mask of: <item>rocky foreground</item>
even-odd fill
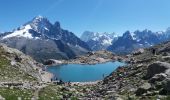
[[[78,57],[78,61],[74,59],[68,62],[73,63],[78,63],[83,64],[87,62],[90,62],[93,58],[98,57],[104,58],[106,55],[111,57],[107,59],[113,60],[117,57],[116,61],[117,60],[121,60],[123,59],[128,62],[128,65],[120,67],[115,71],[108,76],[104,80],[94,83],[73,83],[53,82],[43,81],[43,78],[46,79],[42,74],[44,71],[35,63],[30,63],[37,66],[33,67],[35,68],[26,66],[28,62],[35,62],[30,59],[27,59],[14,56],[12,52],[2,52],[5,50],[1,50],[1,58],[0,62],[1,70],[6,70],[1,72],[5,76],[1,76],[2,80],[6,82],[1,82],[0,89],[0,98],[4,99],[5,98],[9,100],[20,99],[24,99],[31,100],[29,99],[49,100],[68,99],[75,100],[79,99],[84,100],[99,100],[103,99],[116,100],[169,100],[170,96],[169,97],[170,91],[170,41],[144,50],[142,49],[124,57],[119,57],[112,54],[110,54],[105,51],[101,51],[94,54],[89,52],[88,56]],[[14,71],[9,70],[13,68],[21,71],[21,73],[11,75]],[[19,64],[24,65],[27,70],[22,70],[23,66],[13,67],[18,65]],[[92,61],[92,62],[101,63],[98,61],[96,61],[97,58]],[[2,69],[4,65],[7,69]],[[1,48],[5,48],[2,45]],[[95,56],[99,54],[101,56]],[[9,81],[13,79],[15,81]],[[10,78],[11,76],[14,78]],[[90,60],[86,59],[89,58]],[[90,63],[88,64],[94,64]],[[31,70],[28,69],[31,68]]]
[[[96,100],[101,99],[122,100],[169,100],[170,98],[169,93],[170,95],[170,46],[170,42],[168,42],[146,49],[141,49],[137,51],[132,54],[125,57],[127,62],[129,62],[129,64],[125,66],[119,67],[118,69],[108,76],[103,80],[97,83],[93,84],[68,84],[58,86],[54,85],[45,88],[42,92],[46,94],[53,95],[54,98],[59,98],[55,95],[62,94],[58,97],[61,98],[67,98],[85,99],[83,100],[91,99],[95,99]],[[44,90],[53,91],[54,94],[48,93]],[[45,98],[49,98],[51,97],[46,96]],[[61,92],[56,92],[59,90]]]
[[[170,42],[166,42],[166,43],[161,44],[148,49],[142,50],[140,50],[128,56],[129,58],[129,64],[126,66],[120,67],[114,72],[107,77],[102,81],[95,85],[94,84],[95,89],[94,89],[89,93],[89,97],[99,99],[99,98],[112,99],[118,99],[127,100],[131,99],[136,100],[138,99],[143,100],[161,100],[159,99],[165,100],[169,100],[170,88]]]

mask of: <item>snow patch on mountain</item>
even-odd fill
[[[30,25],[28,25],[24,26],[21,30],[17,30],[10,34],[5,36],[5,37],[2,38],[4,39],[14,37],[23,37],[27,38],[32,39],[34,38],[30,32],[29,34],[29,30],[32,29]]]
[[[48,31],[50,30],[46,27],[43,28]]]
[[[133,32],[131,32],[131,35],[133,40],[137,40],[136,36],[135,38],[135,33]]]
[[[109,40],[104,40],[102,41],[102,45],[111,45],[112,44],[112,40],[114,39],[107,39]]]

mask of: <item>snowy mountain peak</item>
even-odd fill
[[[48,39],[55,40],[61,40],[65,42],[65,43],[69,43],[73,45],[74,46],[78,45],[82,47],[88,49],[86,50],[90,50],[90,48],[84,43],[86,42],[81,41],[74,33],[70,32],[67,30],[63,29],[60,27],[60,23],[59,22],[55,22],[55,24],[50,23],[50,22],[47,18],[40,16],[38,16],[34,18],[33,19],[22,26],[18,28],[12,32],[8,34],[5,34],[3,38],[2,36],[3,39],[17,37],[22,37],[32,39],[39,39],[44,40]]]
[[[133,38],[134,34],[130,33],[130,31],[126,31],[123,35],[122,37],[125,38],[129,38],[129,39]]]
[[[70,32],[69,31],[62,28],[60,28],[60,23],[58,22],[54,23],[56,24],[51,24],[49,20],[46,18],[41,16],[37,16],[30,21],[18,28],[12,32],[6,32],[1,35],[0,36],[0,42],[3,43],[4,43],[11,47],[16,48],[29,55],[39,61],[44,61],[48,59],[68,59],[76,57],[76,56],[84,54],[91,50],[86,43],[80,40],[74,33]]]
[[[34,17],[32,21],[42,21],[47,20],[47,21],[49,20],[45,17],[39,15],[39,16]]]
[[[45,17],[39,16],[38,16],[34,18],[23,26],[30,25],[33,30],[39,33],[45,33],[43,32],[49,31],[49,30],[52,26],[52,25],[49,20]]]
[[[45,18],[43,16],[39,15],[34,18],[40,19]]]
[[[38,16],[36,18],[35,16],[32,20],[25,24],[25,25],[30,24],[30,25],[34,25],[47,24],[51,24],[47,18],[46,17]]]
[[[81,39],[86,42],[90,40],[92,40],[97,41],[101,39],[112,39],[118,36],[114,33],[110,33],[104,32],[103,33],[95,32],[86,31],[82,34]]]
[[[38,34],[43,34],[47,32],[51,29],[52,25],[47,18],[40,16],[38,16],[34,18],[33,19],[22,26],[21,26],[12,32],[10,33],[12,34],[7,35],[4,37],[2,38],[4,39],[14,37],[23,37],[31,39],[36,39],[41,36]]]

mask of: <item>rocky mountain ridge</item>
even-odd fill
[[[0,42],[5,44],[11,47],[16,48],[26,54],[31,56],[36,60],[40,62],[43,62],[44,60],[51,59],[67,59],[74,58],[75,56],[84,54],[90,50],[90,49],[86,43],[82,41],[76,36],[75,37],[74,33],[70,32],[67,30],[62,29],[59,22],[55,22],[54,24],[51,24],[47,18],[40,16],[34,18],[30,21],[25,24],[12,32],[7,32],[3,34],[0,35]]]
[[[117,41],[113,43],[109,48],[108,46],[108,50],[109,50],[116,53],[120,53],[124,54],[123,53],[127,54],[130,53],[135,50],[141,48],[145,48],[150,47],[155,45],[169,40],[170,39],[169,34],[166,30],[166,32],[153,32],[149,30],[145,29],[147,30],[140,31],[138,30],[134,32],[127,31],[120,37],[119,37]]]

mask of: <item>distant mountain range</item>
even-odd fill
[[[0,42],[3,43],[4,43],[11,47],[16,48],[20,50],[24,53],[31,56],[38,61],[41,62],[48,59],[68,59],[76,57],[77,55],[81,55],[86,53],[90,50],[91,50],[86,43],[79,39],[74,33],[70,32],[67,30],[62,29],[59,22],[55,22],[54,24],[50,23],[48,19],[41,16],[38,16],[34,18],[33,19],[22,26],[11,32],[6,32],[0,35]]]
[[[115,42],[110,46],[106,49],[108,50],[116,53],[125,54],[129,53],[135,50],[136,49],[140,48],[144,48],[152,46],[160,43],[163,42],[170,40],[170,34],[168,30],[164,32],[163,31],[159,32],[153,32],[149,30],[145,29],[147,30],[140,31],[138,30],[134,32],[126,31],[123,35],[118,38],[116,42]]]
[[[130,53],[136,49],[148,47],[158,44],[162,42],[170,40],[170,29],[169,27],[166,31],[154,32],[151,31],[146,29],[147,30],[140,31],[138,30],[134,32],[126,31],[122,36],[118,36],[114,33],[108,33],[106,32],[102,33],[86,31],[82,34],[81,39],[79,38],[73,33],[67,30],[61,28],[60,23],[56,21],[53,25],[47,18],[41,16],[37,16],[30,21],[26,23],[20,27],[11,32],[7,32],[0,34],[0,42],[6,44],[10,47],[16,48],[26,54],[31,56],[36,60],[40,62],[43,62],[44,60],[51,59],[69,59],[74,58],[77,56],[83,55],[92,50],[94,51],[103,50],[108,50],[118,54],[125,54]]]
[[[154,32],[153,32],[150,30],[144,29],[146,30],[140,31],[138,30],[134,32],[127,31],[121,36],[116,36],[115,33],[110,33],[112,34],[106,33],[97,33],[86,31],[82,34],[81,39],[88,44],[91,49],[97,51],[95,50],[99,50],[103,49],[111,51],[115,53],[121,54],[125,54],[130,53],[136,49],[149,47],[162,42],[170,40],[170,29],[169,27],[166,31]]]
[[[92,50],[96,51],[100,50],[104,50],[108,48],[108,46],[112,45],[112,42],[116,41],[118,37],[117,37],[115,33],[105,33],[107,32],[103,33],[99,33],[95,32],[97,33],[94,32],[86,31],[82,34],[81,39],[82,40],[87,43]]]

